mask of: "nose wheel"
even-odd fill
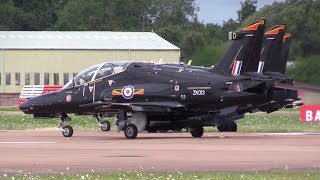
[[[98,120],[98,123],[99,127],[100,125],[101,131],[110,131],[111,127],[111,125],[109,121],[105,120],[103,120],[104,115],[103,117],[103,115],[98,113],[97,115],[96,113],[97,122]]]
[[[70,125],[66,125],[62,127],[62,133],[64,137],[71,137],[73,134],[73,129]]]
[[[102,131],[110,131],[111,127],[111,125],[109,121],[103,121],[102,120],[101,125],[100,127]]]
[[[63,124],[66,122],[64,121],[71,121],[71,119],[67,114],[63,113],[60,117],[60,119],[59,126],[58,126],[61,131],[63,136],[66,137],[72,137],[73,133],[73,129],[72,126]]]

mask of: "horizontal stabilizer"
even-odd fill
[[[297,90],[308,91],[313,92],[320,93],[320,87],[318,86],[302,83],[296,83],[293,85],[285,84],[281,83],[277,83],[276,82],[275,87],[284,89]]]

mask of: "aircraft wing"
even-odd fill
[[[97,102],[81,105],[78,107],[83,108],[91,108],[98,109],[106,111],[110,110],[113,111],[116,109],[127,108],[131,109],[134,111],[141,111],[160,112],[171,112],[173,108],[180,108],[185,107],[184,105],[178,102],[172,101],[166,101],[164,102],[139,102],[125,103],[121,103],[101,102]]]

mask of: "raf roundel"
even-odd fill
[[[135,90],[133,86],[129,85],[130,86],[125,86],[122,90],[121,92],[122,96],[126,99],[131,99],[134,95]]]
[[[72,96],[71,95],[67,95],[66,97],[66,101],[69,102],[71,102],[72,98]]]

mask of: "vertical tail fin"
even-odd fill
[[[231,74],[235,76],[240,75],[240,72],[244,71],[248,71],[250,68],[253,69],[253,64],[251,68],[251,66],[248,62],[249,59],[252,59],[259,55],[261,48],[262,39],[265,27],[266,20],[262,19],[260,20],[256,20],[250,23],[246,26],[239,32],[229,32],[229,40],[233,40],[231,45],[224,55],[219,61],[211,70],[211,71],[219,73],[227,74]]]
[[[262,49],[259,60],[259,65],[257,71],[259,73],[272,71],[273,72],[279,72],[281,59],[281,55],[283,39],[284,34],[286,26],[287,25],[276,25],[267,31],[264,36],[263,40]]]
[[[283,74],[285,74],[286,68],[287,63],[289,54],[290,47],[292,35],[289,33],[284,35],[283,40],[281,58],[279,72]]]

